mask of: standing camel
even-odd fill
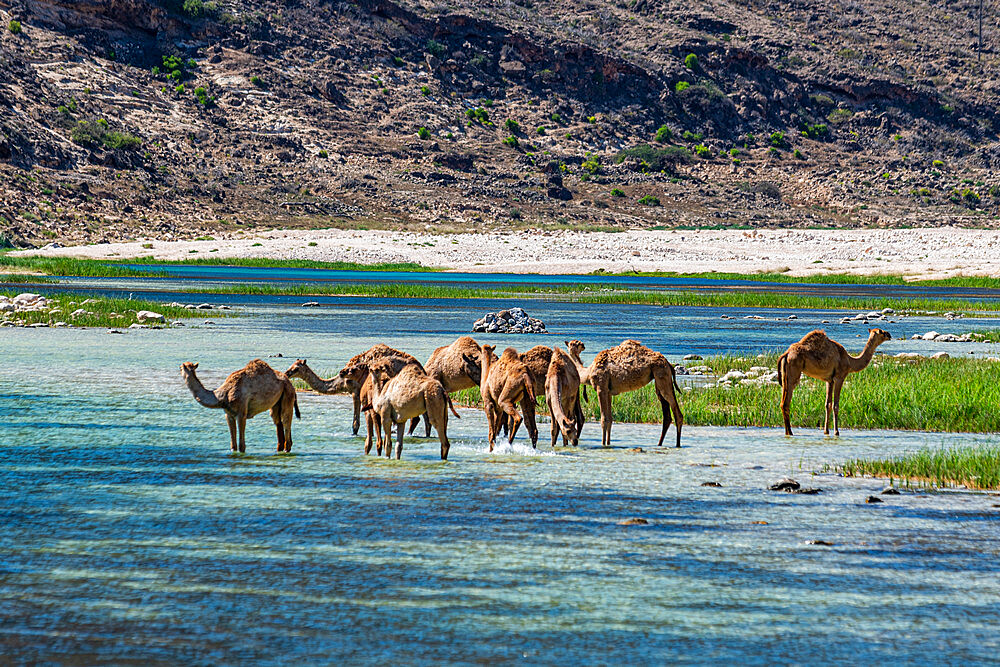
[[[564,446],[568,444],[578,445],[578,421],[576,416],[579,406],[580,377],[575,363],[565,351],[554,347],[550,364],[547,370],[544,391],[551,418],[551,446],[555,447],[558,434],[562,433]]]
[[[482,352],[480,345],[470,336],[462,336],[449,345],[436,348],[424,367],[428,375],[441,383],[447,394],[481,385],[481,367],[479,362]],[[424,414],[425,437],[430,437],[431,425],[429,418]],[[415,422],[409,431],[411,435],[416,426]]]
[[[876,348],[881,344],[891,339],[891,335],[884,329],[869,329],[869,337],[862,353],[857,357],[851,356],[842,345],[830,339],[823,330],[814,330],[792,345],[778,360],[778,382],[782,388],[780,405],[787,437],[792,435],[790,424],[790,408],[792,395],[803,374],[827,383],[825,410],[824,435],[829,435],[830,414],[832,410],[835,436],[839,436],[839,405],[842,386],[848,375],[865,369],[870,363]]]
[[[509,442],[513,441],[514,434],[521,421],[521,417],[514,406],[526,394],[531,401],[535,402],[534,385],[528,370],[515,349],[508,347],[499,358],[495,360],[494,345],[482,345],[481,366],[482,372],[481,395],[488,422],[489,452],[493,451],[495,440],[500,427],[501,414],[509,415],[511,422],[509,433]]]
[[[364,352],[354,356],[345,364],[345,369],[351,366],[359,364],[369,364],[384,357],[394,356],[415,363],[423,369],[418,360],[407,353],[396,350],[386,345],[379,343]],[[353,401],[353,410],[352,433],[357,435],[360,425],[361,401],[360,395],[361,384],[351,386],[350,391]]]
[[[661,435],[658,443],[660,447],[671,422],[671,412],[676,423],[676,447],[680,447],[682,416],[675,389],[679,392],[673,367],[663,355],[633,340],[626,340],[616,347],[601,351],[581,375],[596,391],[600,407],[602,430],[602,446],[609,446],[612,422],[612,396],[640,389],[652,381],[661,404],[663,418]],[[582,344],[570,345],[571,356],[582,366],[579,354]]]
[[[325,394],[350,393],[359,397],[360,406],[371,405],[373,388],[368,364],[362,363],[347,366],[331,379],[322,379],[309,367],[304,359],[298,359],[286,372],[287,377],[303,379],[314,391]],[[381,428],[376,415],[369,409],[364,411],[366,420],[366,436],[364,448],[365,455],[370,453],[374,439],[378,456],[382,454]],[[390,372],[394,376],[411,363],[406,356],[384,356],[380,361],[385,361]]]
[[[245,432],[246,420],[268,409],[277,430],[277,452],[290,452],[292,447],[291,428],[293,415],[300,417],[294,387],[286,375],[272,368],[262,360],[256,358],[241,369],[230,374],[221,386],[213,392],[205,388],[195,374],[198,364],[186,361],[181,365],[182,377],[197,402],[208,408],[220,408],[225,411],[231,438],[231,451],[245,453]]]
[[[389,360],[383,359],[372,364],[369,369],[373,384],[372,410],[377,414],[385,430],[385,449],[387,458],[391,456],[392,424],[397,425],[396,460],[400,459],[403,443],[404,424],[407,420],[427,414],[431,423],[438,432],[441,445],[440,454],[442,460],[447,460],[450,445],[447,435],[448,410],[451,404],[441,383],[430,377],[416,365],[408,364],[397,374],[393,374]],[[455,417],[460,417],[451,407]]]

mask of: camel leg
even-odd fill
[[[372,415],[372,411],[366,411],[365,415],[366,429],[366,437],[364,445],[364,451],[365,455],[369,455],[373,445],[373,440],[378,439],[379,443],[377,451],[378,455],[381,455],[381,439],[380,435],[376,434],[374,430],[374,420]]]
[[[429,417],[425,412],[423,419],[425,430],[425,437],[429,438],[431,434],[431,423]]]
[[[383,444],[386,458],[391,458],[392,444],[392,427],[393,423],[391,418],[392,414],[391,411],[387,414],[380,415],[380,416],[384,430],[384,439]]]
[[[443,396],[430,391],[425,393],[425,416],[434,427],[438,434],[441,445],[441,460],[447,460],[450,444],[447,437],[448,407],[448,401],[446,393]]]
[[[227,423],[229,428],[231,441],[231,451],[234,452],[238,451],[237,438],[237,432],[236,419],[234,415],[227,413],[226,415]]]
[[[546,397],[546,402],[551,419],[551,445],[553,449],[556,445],[560,429],[553,415],[552,402]]]
[[[658,396],[661,407],[662,421],[661,434],[657,446],[662,446],[665,435],[672,421],[672,417],[670,411],[670,407],[666,401],[662,396]]]
[[[402,450],[403,446],[403,441],[405,426],[405,422],[399,422],[397,425],[397,441],[395,451],[395,456],[398,461],[401,457]]]
[[[839,408],[840,396],[843,384],[846,378],[842,377],[835,380],[833,400],[834,430],[835,436],[839,437]]]
[[[613,415],[612,414],[612,406],[611,395],[608,390],[598,391],[598,398],[601,416],[602,434],[602,447],[610,446],[611,438],[610,439]]]
[[[412,435],[421,421],[421,417],[418,416],[413,418],[410,423],[408,434]],[[429,437],[429,432],[428,435]]]
[[[239,438],[238,447],[240,453],[245,453],[245,432],[247,416],[245,412],[239,412],[237,416],[238,440]]]
[[[500,404],[504,411],[509,417],[511,421],[511,428],[509,432],[508,439],[509,444],[512,444],[513,440],[522,420],[514,405],[510,402]]]
[[[290,453],[292,448],[291,428],[292,424],[294,406],[293,408],[290,404],[283,419],[284,441],[284,453]]]
[[[576,422],[577,441],[582,431],[582,429],[585,422],[585,418],[582,409],[582,404],[579,389],[577,395],[574,414]]]
[[[353,403],[353,410],[352,433],[353,435],[357,435],[360,425],[360,411],[361,406],[360,391],[356,391],[352,393]]]
[[[668,369],[664,369],[664,371],[654,378],[656,393],[660,399],[663,416],[663,422],[659,444],[662,445],[663,440],[671,421],[671,416],[676,430],[676,440],[675,447],[680,448],[681,433],[683,422],[683,418],[674,386],[674,379]]]
[[[280,401],[271,408],[270,414],[273,422],[276,428],[277,436],[277,452],[280,453],[284,452],[285,442],[285,437],[282,419],[283,413],[281,403]]]
[[[790,410],[792,395],[800,377],[800,369],[794,368],[787,362],[785,366],[782,388],[781,401],[780,405],[785,429],[785,436],[793,436],[790,425]]]
[[[831,413],[833,409],[833,400],[834,380],[831,378],[827,383],[826,399],[825,406],[824,435],[829,436],[829,425]]]
[[[537,442],[539,434],[536,421],[536,403],[525,393],[520,402],[523,418],[523,422],[528,431],[533,447],[537,449]]]

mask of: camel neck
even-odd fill
[[[223,407],[217,395],[213,392],[205,388],[193,372],[185,378],[186,384],[197,402],[206,407],[213,408]]]
[[[848,355],[848,364],[850,372],[857,372],[866,368],[870,363],[873,357],[875,351],[879,343],[873,336],[867,342],[861,354],[856,357]]]
[[[321,393],[330,393],[336,379],[325,380],[319,377],[312,369],[307,366],[302,366],[302,379],[314,390]]]

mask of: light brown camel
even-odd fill
[[[385,449],[387,458],[391,455],[392,425],[397,425],[396,460],[400,459],[403,443],[404,424],[408,420],[426,413],[431,423],[438,432],[441,445],[441,460],[447,460],[450,444],[447,437],[448,410],[450,406],[444,387],[436,380],[430,377],[420,368],[410,363],[397,374],[393,375],[389,359],[382,359],[371,364],[369,369],[373,384],[373,394],[371,406],[385,430]],[[457,419],[459,414],[451,408]]]
[[[673,367],[663,355],[633,340],[626,340],[616,347],[601,351],[582,375],[596,391],[600,407],[602,430],[602,446],[609,446],[612,422],[612,396],[640,389],[650,382],[654,382],[655,392],[660,401],[663,418],[661,435],[657,446],[661,446],[671,421],[671,412],[676,426],[676,446],[680,447],[682,416],[675,389],[679,392]],[[574,341],[575,345],[570,346],[571,353],[582,348],[582,343]],[[574,359],[582,366],[578,351]]]
[[[554,347],[545,382],[545,396],[551,417],[551,445],[555,447],[558,434],[562,433],[564,446],[568,444],[578,445],[578,434],[576,413],[579,408],[580,377],[575,363],[565,351]]]
[[[230,374],[219,388],[213,392],[204,387],[196,375],[197,363],[185,362],[181,365],[182,377],[198,403],[209,408],[222,408],[225,412],[231,438],[231,451],[245,452],[245,432],[246,420],[268,409],[277,430],[277,452],[290,452],[292,447],[291,428],[293,415],[300,416],[294,387],[285,374],[275,370],[262,360],[256,358],[241,369]]]
[[[462,336],[449,345],[440,347],[434,350],[424,367],[427,375],[439,381],[447,393],[449,393],[481,385],[481,368],[479,360],[481,356],[481,347],[472,337]],[[424,415],[425,436],[430,437],[431,424],[427,415]],[[409,429],[412,434],[416,424]]]
[[[384,357],[394,356],[409,360],[423,368],[419,361],[413,356],[380,343],[373,346],[364,352],[354,356],[345,364],[345,369],[351,366],[359,364],[368,364]],[[362,383],[352,384],[350,391],[353,401],[353,409],[352,434],[357,435],[360,425],[361,402],[360,395]]]
[[[545,397],[546,376],[553,353],[552,348],[538,344],[518,356],[527,368],[532,381],[535,397]],[[531,399],[525,393],[519,401],[523,422],[528,431],[533,447],[537,447],[538,431],[536,417],[536,401]],[[510,432],[511,424],[507,414],[503,412],[500,416],[502,429],[512,439],[516,435],[517,425],[513,429],[513,433]]]
[[[886,330],[869,328],[869,337],[861,355],[853,358],[842,345],[830,339],[823,330],[814,330],[792,345],[778,360],[778,382],[782,388],[780,404],[786,435],[791,437],[790,408],[792,395],[803,374],[827,383],[827,391],[825,409],[824,434],[829,435],[830,414],[832,410],[835,435],[839,436],[839,405],[842,386],[848,375],[865,369],[870,363],[876,348],[885,341],[891,340],[891,336]]]
[[[511,419],[509,435],[509,442],[513,441],[514,434],[522,420],[514,405],[526,395],[531,402],[535,402],[534,385],[527,367],[521,360],[516,350],[508,347],[498,359],[494,359],[494,345],[483,345],[481,358],[482,380],[480,390],[488,423],[488,436],[491,452],[493,451],[495,440],[500,427],[500,415],[506,413]]]
[[[320,393],[329,394],[350,393],[358,396],[360,405],[370,405],[372,398],[372,383],[368,364],[363,362],[347,366],[331,379],[322,379],[308,365],[305,359],[299,359],[287,370],[286,375],[304,380],[311,388]],[[381,427],[371,410],[365,410],[366,434],[364,449],[365,454],[370,453],[373,443],[377,443],[377,454],[381,456],[382,450]],[[387,362],[392,375],[396,374],[404,367],[411,364],[409,355],[403,356],[392,355],[381,358]]]

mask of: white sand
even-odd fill
[[[556,273],[585,273],[600,269],[619,272],[624,270],[693,272],[708,271],[731,272],[785,271],[798,275],[832,272],[905,274],[915,277],[943,277],[957,275],[1000,275],[1000,231],[948,228],[885,230],[643,231],[612,233],[535,232],[440,235],[427,233],[340,230],[276,231],[212,241],[151,242],[152,248],[143,248],[143,241],[43,249],[11,253],[113,259],[147,256],[163,259],[257,257],[367,263],[408,261],[428,266],[478,272]]]

